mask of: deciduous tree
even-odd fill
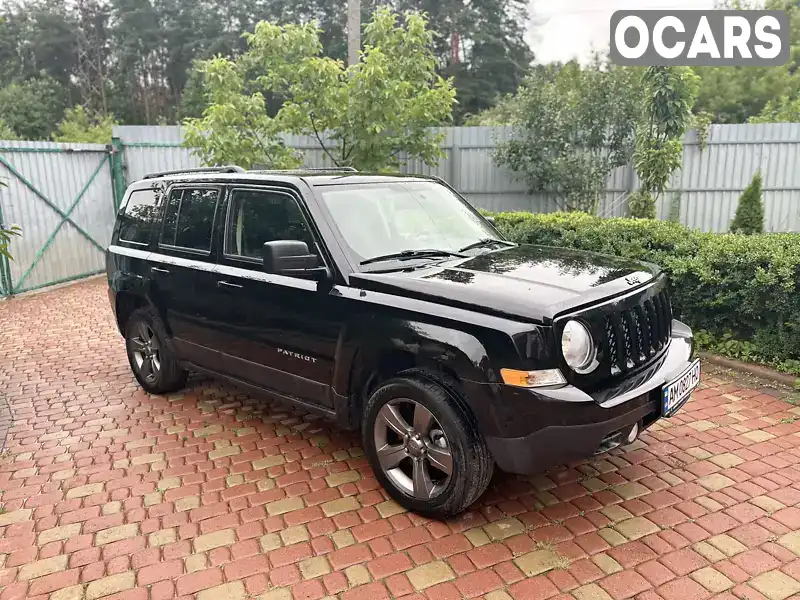
[[[502,97],[516,92],[527,74],[534,57],[525,37],[530,2],[522,0],[395,0],[392,4],[401,10],[421,10],[429,16],[431,29],[437,33],[434,40],[434,49],[440,74],[453,78],[458,103],[454,110],[454,119],[458,123],[491,107]]]
[[[221,57],[198,63],[198,68],[202,70],[202,81],[209,103],[201,118],[190,118],[185,121],[186,128],[184,142],[205,164],[213,166],[233,164],[248,168],[258,165],[275,168],[288,168],[297,166],[299,160],[292,151],[286,148],[279,137],[282,127],[281,121],[267,114],[264,96],[261,92],[246,93],[244,77],[246,70],[241,64]]]
[[[403,18],[384,7],[376,11],[364,30],[364,48],[360,63],[346,68],[342,61],[323,56],[318,27],[314,24],[284,25],[261,21],[247,38],[249,50],[236,61],[218,58],[205,65],[203,83],[211,102],[202,119],[188,120],[188,143],[208,157],[209,147],[215,161],[255,164],[270,160],[280,131],[314,135],[331,163],[337,166],[354,166],[362,170],[375,170],[396,166],[409,159],[420,160],[428,164],[435,164],[441,155],[439,136],[431,134],[428,128],[450,120],[455,94],[451,82],[438,76],[431,46],[433,36],[424,17],[416,13],[406,13]],[[285,101],[273,119],[265,115],[265,92],[279,96]],[[227,139],[225,129],[233,123],[250,130],[245,135]],[[248,86],[259,91],[248,92]],[[225,141],[214,141],[220,135]]]
[[[635,167],[640,179],[640,189],[629,198],[629,208],[632,216],[642,218],[655,218],[655,200],[666,189],[670,176],[681,164],[683,148],[683,136],[692,122],[692,108],[697,94],[698,78],[689,67],[647,67],[642,80],[643,108],[636,134],[636,148],[634,154]]]
[[[784,122],[793,123],[800,122],[800,98],[789,98],[787,95],[782,97],[769,101],[759,114],[749,119],[749,123],[777,123]]]
[[[511,112],[515,131],[512,139],[499,147],[495,158],[500,164],[514,171],[525,180],[531,193],[555,193],[561,209],[593,212],[609,175],[616,168],[628,163],[634,148],[634,131],[639,108],[635,90],[638,76],[635,71],[616,67],[596,57],[594,66],[583,68],[573,62],[561,67],[537,69],[528,78],[515,98],[506,102],[513,103]]]
[[[77,39],[75,33],[77,23],[75,14],[63,0],[29,0],[21,3],[7,3],[0,13],[0,87],[13,83],[39,77],[43,74],[57,81],[63,86],[68,86],[74,73],[76,62],[76,49]]]
[[[113,126],[117,124],[112,115],[94,114],[86,110],[81,105],[66,110],[64,118],[59,124],[56,131],[53,135],[53,140],[57,142],[90,143],[107,144],[111,143]]]
[[[19,139],[18,136],[4,120],[0,119],[0,140],[15,140]]]
[[[767,67],[732,67],[698,67],[694,70],[700,77],[698,96],[694,111],[699,112],[705,111],[711,114],[715,123],[743,123],[756,116],[764,114],[765,107],[783,97],[794,98],[800,93],[800,74],[797,69],[800,64],[800,4],[795,0],[768,0],[760,2],[756,0],[720,0],[718,8],[733,9],[770,9],[786,11],[790,23],[791,59],[786,65]]]
[[[40,77],[9,85],[4,88],[0,89],[0,117],[15,133],[20,138],[33,140],[48,139],[57,123],[62,117],[68,98],[67,90],[54,79],[46,75]]]

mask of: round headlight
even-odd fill
[[[584,325],[577,321],[571,320],[567,322],[562,334],[561,345],[562,343],[562,351],[565,361],[570,368],[579,373],[585,373],[593,370],[595,357],[596,353],[594,344],[589,331]]]

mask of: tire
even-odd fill
[[[185,386],[187,374],[179,365],[171,347],[167,342],[167,337],[162,322],[154,312],[147,308],[140,308],[133,312],[125,325],[125,335],[127,356],[134,376],[145,391],[152,394],[166,394],[178,391]]]
[[[379,481],[395,501],[408,510],[429,518],[444,519],[460,514],[485,492],[493,475],[494,461],[466,403],[456,390],[442,379],[419,371],[410,371],[382,384],[367,401],[362,424],[363,445],[368,459]]]

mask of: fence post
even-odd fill
[[[125,193],[126,187],[124,168],[124,145],[118,137],[113,137],[110,151],[110,158],[112,182],[113,194],[115,209],[119,209],[121,203]]]
[[[632,159],[627,166],[628,172],[627,193],[624,204],[622,217],[630,216],[629,203],[629,199],[630,195],[637,191],[636,184],[636,177],[637,175],[634,161]]]
[[[4,255],[0,255],[0,298],[11,295],[12,289],[10,269],[10,265],[8,260]],[[2,226],[2,222],[0,220],[0,226]]]
[[[461,166],[462,154],[460,145],[454,140],[450,150],[450,176],[451,180],[449,184],[460,193],[462,193],[461,184]]]
[[[0,255],[0,297],[4,297],[12,294],[13,289],[11,278],[9,259],[3,255]],[[0,203],[0,229],[2,229],[4,225],[3,213],[2,208],[2,203]]]

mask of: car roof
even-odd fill
[[[133,185],[142,184],[147,187],[159,181],[173,183],[296,183],[300,180],[313,187],[345,185],[356,185],[397,182],[402,181],[433,181],[437,178],[421,175],[345,172],[312,170],[280,171],[259,171],[255,170],[240,172],[174,172],[166,174],[156,174],[139,180]]]

